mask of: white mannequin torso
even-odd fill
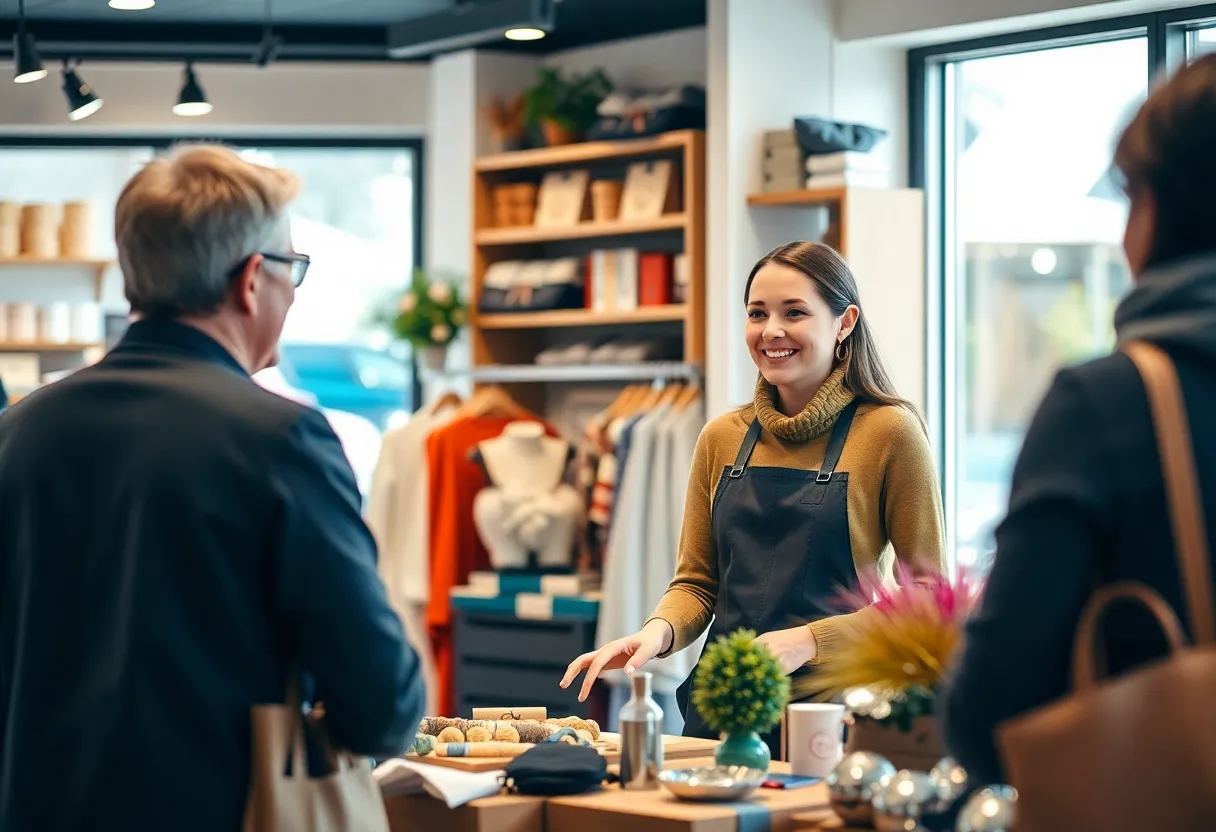
[[[562,439],[546,436],[544,428],[540,423],[528,421],[515,421],[507,424],[500,436],[480,443],[478,447],[491,485],[513,494],[535,494],[550,493],[563,482],[569,456],[569,444]]]

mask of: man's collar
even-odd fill
[[[167,318],[146,318],[131,323],[116,349],[128,347],[139,349],[168,349],[183,352],[202,359],[229,366],[243,374],[249,375],[232,354],[213,338],[197,328]]]

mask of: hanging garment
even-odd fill
[[[632,424],[628,453],[615,498],[615,518],[610,529],[602,578],[602,594],[596,635],[597,643],[601,645],[636,632],[642,626],[662,595],[661,590],[655,598],[644,597],[644,562],[651,554],[647,549],[647,532],[648,514],[657,508],[652,506],[652,495],[649,490],[656,431],[671,409],[665,403],[655,408]],[[655,659],[645,668],[653,674],[654,690],[671,691],[679,682],[678,678],[671,686],[666,684],[666,659]],[[622,671],[608,671],[602,677],[608,684],[625,685],[629,681]]]
[[[834,473],[859,403],[855,399],[842,410],[832,429],[820,471],[772,467],[747,467],[762,430],[758,419],[752,422],[731,467],[721,476],[712,504],[712,529],[718,552],[718,575],[723,575],[708,636],[710,641],[744,626],[760,634],[802,625],[828,614],[830,602],[843,586],[856,589],[859,584],[852,553],[847,513],[848,473]],[[685,716],[685,736],[715,738],[690,702],[691,674],[676,693]],[[771,751],[781,748],[779,727],[764,737]],[[791,682],[810,674],[809,666],[794,672]]]
[[[704,425],[704,409],[699,401],[682,409],[673,409],[657,427],[655,447],[647,491],[653,508],[647,512],[646,544],[638,590],[652,610],[658,604],[667,590],[672,577],[677,572],[679,544],[686,493],[697,439]],[[656,676],[662,690],[674,692],[678,686],[692,671],[705,641],[703,633],[685,649],[662,659],[662,679]],[[637,621],[636,629],[640,629],[648,618]]]
[[[429,595],[429,478],[418,474],[427,469],[426,442],[431,432],[446,424],[453,418],[455,407],[446,407],[433,414],[425,410],[416,412],[408,423],[385,434],[368,498],[365,519],[378,544],[378,570],[392,606],[401,618],[407,638],[419,653],[427,692],[427,713],[432,715],[437,704],[437,681],[429,634],[426,624],[426,608]]]
[[[452,715],[453,703],[451,684],[453,666],[452,661],[450,592],[453,588],[467,583],[471,572],[490,569],[489,555],[477,532],[473,517],[473,503],[476,495],[486,484],[482,466],[470,458],[470,451],[480,442],[500,435],[507,424],[521,420],[513,417],[477,416],[459,417],[431,433],[426,442],[430,536],[430,583],[426,622],[434,654],[438,680],[437,715]],[[557,435],[553,427],[541,421],[550,437]]]

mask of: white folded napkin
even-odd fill
[[[497,795],[501,789],[501,779],[504,771],[470,772],[397,758],[385,761],[375,768],[373,775],[383,795],[428,794],[445,802],[448,808],[455,808],[477,799]]]

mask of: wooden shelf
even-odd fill
[[[748,197],[748,204],[752,206],[765,206],[772,207],[785,206],[796,207],[800,206],[805,207],[825,206],[842,203],[846,198],[848,189],[842,188],[823,188],[819,189],[805,189],[790,191],[754,194]]]
[[[103,270],[114,265],[114,261],[103,259],[81,258],[68,258],[50,259],[26,257],[18,257],[16,258],[0,258],[0,268],[56,267],[84,267]]]
[[[686,306],[679,304],[643,307],[632,310],[610,311],[596,311],[580,309],[524,313],[496,313],[475,315],[475,325],[484,330],[495,330],[576,327],[684,321],[686,314]]]
[[[699,365],[665,361],[652,361],[626,365],[616,364],[552,364],[492,365],[470,368],[460,373],[479,383],[564,383],[630,381],[642,381],[658,379],[696,381],[700,379],[701,371]]]
[[[566,228],[540,228],[532,226],[489,228],[476,231],[475,243],[480,246],[496,246],[537,243],[556,241],[666,232],[684,229],[688,217],[682,213],[664,215],[656,219],[635,221],[585,222]]]
[[[0,352],[78,352],[88,350],[104,346],[99,342],[73,342],[61,343],[37,341],[35,342],[0,342]]]
[[[700,131],[683,130],[671,132],[648,138],[616,141],[585,142],[562,146],[510,152],[483,157],[475,161],[474,169],[478,172],[511,171],[526,168],[550,167],[680,151],[686,147],[694,135],[700,135]]]

